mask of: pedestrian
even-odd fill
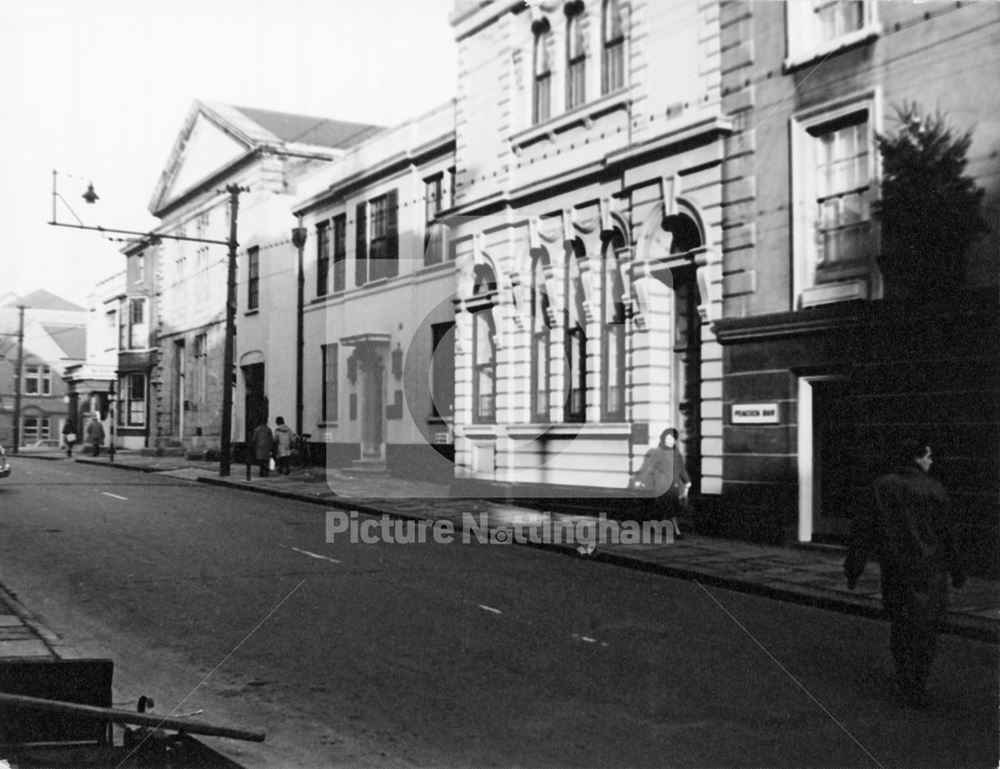
[[[65,422],[62,431],[63,438],[66,449],[67,457],[72,457],[73,448],[78,438],[75,420],[70,416]]]
[[[88,441],[92,447],[92,455],[97,458],[100,453],[100,449],[105,439],[105,432],[98,413],[95,412],[90,422],[87,427],[87,437]]]
[[[259,466],[259,477],[264,478],[269,476],[269,465],[272,458],[273,434],[264,419],[253,431],[250,442],[254,457]]]
[[[652,499],[650,507],[656,516],[661,519],[670,519],[674,530],[674,537],[678,540],[684,539],[677,522],[680,509],[686,509],[691,480],[686,470],[684,458],[678,444],[678,431],[674,428],[667,428],[661,433],[658,446],[649,450],[646,454],[642,465],[630,483],[633,488],[651,490],[657,495]]]
[[[852,524],[851,542],[843,565],[848,587],[853,590],[869,559],[874,556],[879,560],[883,603],[891,621],[890,646],[895,665],[897,686],[908,704],[915,707],[925,707],[927,703],[926,684],[935,652],[938,623],[947,605],[947,574],[951,575],[952,586],[957,589],[965,583],[965,575],[958,552],[952,527],[950,501],[942,484],[928,475],[932,462],[931,448],[923,441],[909,440],[900,445],[897,457],[899,469],[879,478],[874,485],[874,505],[857,514]]]
[[[274,431],[274,448],[276,459],[276,468],[279,474],[290,475],[290,460],[294,438],[294,432],[285,423],[283,417],[279,416],[276,419],[276,427]]]

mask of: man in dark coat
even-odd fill
[[[880,564],[883,603],[891,619],[891,649],[896,668],[896,681],[908,703],[919,708],[926,705],[926,684],[935,652],[938,624],[947,604],[947,574],[951,575],[953,587],[960,588],[965,580],[950,521],[950,502],[942,485],[927,474],[932,463],[930,447],[921,441],[908,441],[900,448],[900,469],[878,479],[874,487],[874,508],[856,516],[852,529],[852,541],[843,566],[848,585],[853,590],[869,558],[874,555]]]
[[[96,412],[87,427],[87,438],[92,447],[92,455],[95,457],[99,456],[101,447],[105,439],[105,431],[98,415]]]
[[[272,455],[273,434],[271,430],[265,422],[260,423],[254,430],[251,436],[250,443],[250,448],[253,453],[254,458],[259,466],[259,476],[263,478],[269,476],[269,465]]]

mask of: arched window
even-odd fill
[[[585,103],[586,56],[583,24],[582,3],[573,2],[567,5],[566,9],[567,17],[567,62],[566,85],[567,89],[566,104],[566,109],[571,110]]]
[[[624,86],[624,35],[620,8],[618,0],[604,0],[602,12],[602,95],[608,94]]]
[[[533,263],[531,293],[531,417],[533,422],[547,422],[549,418],[550,336],[549,301],[545,281],[546,263],[542,255],[537,255]]]
[[[623,421],[625,417],[625,319],[624,288],[615,251],[624,244],[621,235],[616,232],[615,237],[606,240],[602,257],[601,285],[602,307],[601,314],[602,332],[602,418],[606,421]]]
[[[581,422],[585,420],[586,406],[586,351],[587,343],[583,294],[579,261],[571,248],[566,255],[565,314],[565,357],[566,355],[564,419],[568,422]]]
[[[478,423],[495,423],[496,409],[496,357],[495,336],[496,330],[493,312],[497,288],[496,279],[492,270],[486,265],[476,266],[476,272],[471,309],[473,316],[473,422]]]
[[[532,119],[533,124],[537,124],[547,121],[551,115],[551,65],[549,53],[551,48],[551,36],[550,27],[547,21],[543,19],[536,23],[533,28],[535,34],[534,41],[533,64],[533,96]]]

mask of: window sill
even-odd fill
[[[556,424],[546,423],[534,423],[509,425],[507,431],[510,436],[536,436],[541,433],[545,433],[548,437],[559,437],[572,438],[582,435],[590,437],[617,437],[631,435],[631,424],[615,422],[607,423],[599,423],[573,422]]]
[[[783,73],[788,74],[808,65],[813,64],[843,51],[873,42],[882,35],[881,25],[875,24],[833,40],[826,42],[817,48],[806,52],[798,52],[788,55],[783,64]]]
[[[248,310],[244,313],[244,317],[248,317],[256,315],[260,313],[259,307],[254,309]]]
[[[337,428],[339,423],[336,421],[320,421],[316,423],[318,428]]]
[[[620,109],[627,109],[630,104],[628,88],[622,88],[597,100],[586,103],[575,109],[511,136],[509,140],[516,153],[528,146],[543,140],[555,141],[558,134],[562,133],[577,125],[581,125],[590,128],[594,120],[604,114]]]
[[[854,279],[834,283],[822,284],[803,289],[799,301],[801,310],[828,304],[861,300],[866,300],[870,298],[869,283],[867,279]]]

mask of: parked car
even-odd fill
[[[11,466],[7,459],[5,452],[1,444],[0,446],[0,479],[8,477],[11,473]]]

